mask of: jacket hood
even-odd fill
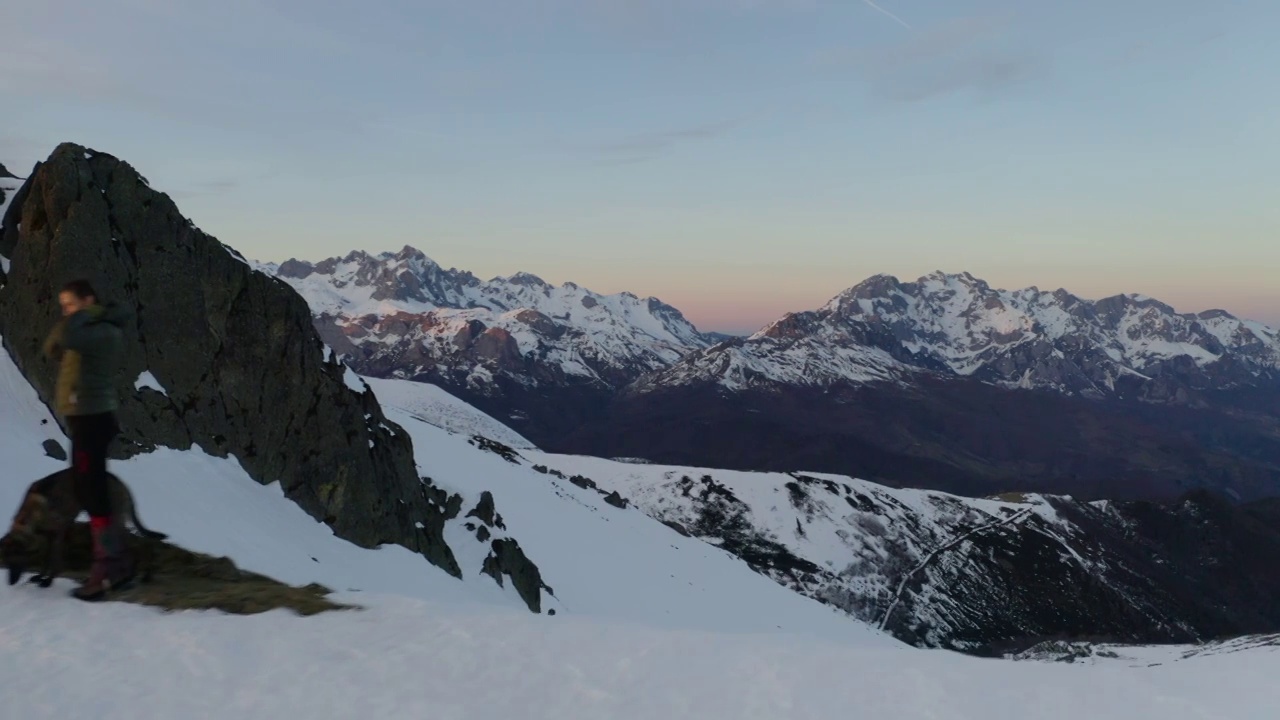
[[[109,302],[102,305],[94,305],[86,309],[92,322],[104,322],[122,328],[132,317],[131,311],[126,307],[115,302]]]

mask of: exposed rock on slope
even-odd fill
[[[1280,630],[1280,571],[1280,504],[1269,500],[1236,507],[1211,493],[1197,492],[1171,503],[1082,503],[1070,498],[1014,494],[1001,500],[973,499],[916,490],[897,490],[842,476],[740,472],[615,463],[597,459],[538,454],[538,470],[557,475],[576,471],[579,482],[624,495],[639,509],[676,530],[719,546],[784,586],[838,608],[914,644],[988,654],[1019,650],[1048,639],[1102,639],[1118,642],[1185,642]]]
[[[88,277],[104,298],[120,301],[135,311],[134,323],[126,329],[126,356],[119,386],[123,432],[117,451],[125,456],[163,446],[182,449],[197,445],[212,455],[236,457],[249,474],[263,484],[279,481],[286,496],[342,537],[365,547],[389,542],[409,547],[454,576],[462,574],[452,551],[443,538],[443,525],[460,511],[459,502],[419,478],[408,435],[385,419],[373,393],[319,340],[306,302],[284,282],[253,270],[239,254],[194,227],[165,194],[154,191],[130,165],[115,158],[67,142],[37,167],[5,217],[0,252],[10,263],[0,298],[0,329],[6,349],[47,404],[52,396],[56,367],[40,353],[41,342],[58,318],[57,287],[75,277]]]

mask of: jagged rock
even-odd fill
[[[12,174],[1,162],[0,165],[0,178],[6,178],[17,179],[17,176]]]
[[[430,478],[424,477],[420,479],[423,497],[427,505],[426,517],[418,521],[422,525],[417,529],[423,541],[421,551],[427,559],[456,577],[461,577],[462,573],[450,548],[444,538],[444,530],[446,522],[456,518],[462,507],[462,497],[456,494],[452,494],[435,486]]]
[[[628,507],[629,501],[621,496],[617,491],[613,491],[604,496],[604,500],[607,504],[621,509],[625,509]]]
[[[665,525],[672,529],[682,536],[687,537],[692,537],[691,533],[682,525],[676,521],[663,519],[661,522]]]
[[[474,435],[469,441],[469,443],[481,449],[498,455],[507,461],[513,464],[520,464],[520,454],[512,448],[504,444],[480,435]]]
[[[47,456],[60,461],[66,461],[68,456],[63,446],[55,440],[51,439],[47,439],[41,444]]]
[[[495,523],[496,508],[493,496],[489,491],[483,491],[476,507],[469,511],[465,517],[475,517],[488,526],[493,527]]]
[[[491,547],[491,553],[484,562],[482,571],[492,577],[502,586],[502,575],[508,576],[521,597],[533,612],[540,612],[541,602],[541,591],[545,590],[550,594],[554,594],[550,588],[544,584],[537,566],[528,560],[517,541],[511,538],[493,540]]]
[[[168,196],[152,189],[130,165],[110,155],[65,142],[34,170],[6,214],[0,252],[11,260],[9,276],[0,294],[0,329],[5,347],[46,404],[52,397],[56,367],[40,351],[41,343],[58,318],[57,287],[75,277],[88,277],[102,298],[121,302],[135,311],[134,322],[125,329],[126,349],[119,386],[122,433],[112,457],[126,457],[162,446],[184,449],[197,445],[215,457],[233,456],[260,483],[280,482],[286,496],[345,539],[367,548],[390,542],[410,548],[455,577],[462,573],[443,535],[444,523],[459,512],[461,500],[418,478],[409,434],[385,418],[372,392],[346,384],[350,371],[332,356],[316,334],[308,305],[288,284],[252,269],[238,254],[185,219]],[[165,391],[135,392],[134,379],[149,370]]]

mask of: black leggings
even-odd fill
[[[71,458],[75,492],[82,506],[91,517],[105,517],[111,514],[109,491],[106,467],[107,451],[110,441],[120,432],[113,412],[67,417],[71,438],[72,454]]]

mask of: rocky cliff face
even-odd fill
[[[89,279],[102,297],[123,303],[135,311],[134,324],[126,329],[126,352],[120,384],[122,437],[114,452],[118,458],[164,446],[183,450],[196,445],[215,456],[234,456],[252,477],[263,483],[280,482],[285,494],[341,537],[366,547],[387,543],[404,545],[456,577],[462,573],[442,534],[445,522],[458,516],[462,503],[419,476],[409,436],[385,418],[373,393],[320,341],[306,302],[284,282],[252,269],[238,253],[193,226],[164,193],[156,192],[127,162],[68,143],[59,146],[34,172],[5,213],[0,250],[8,267],[0,293],[0,333],[7,350],[46,403],[52,398],[56,366],[41,355],[41,342],[58,318],[57,288],[77,276]]]

